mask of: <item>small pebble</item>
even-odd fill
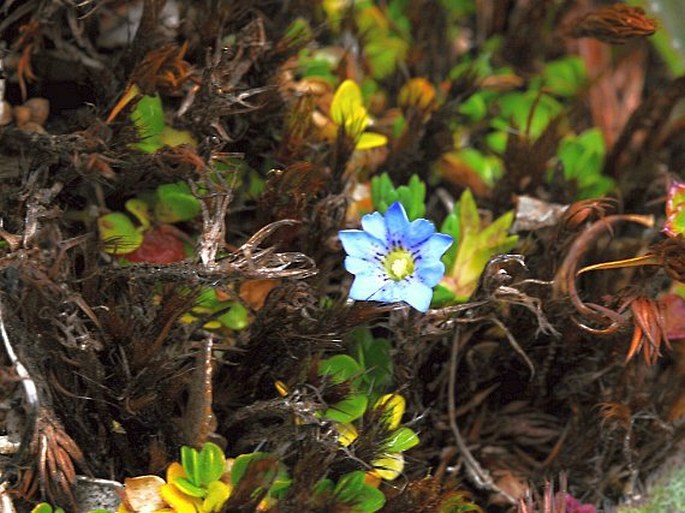
[[[7,101],[2,101],[0,108],[0,126],[4,126],[8,124],[12,121],[12,107]]]
[[[44,125],[48,118],[50,106],[49,100],[39,97],[35,97],[27,100],[23,105],[31,111],[31,118],[30,120],[40,125]]]
[[[27,107],[22,105],[14,107],[13,111],[14,117],[15,122],[18,127],[23,127],[27,122],[31,121],[31,110]]]
[[[19,125],[18,125],[20,129],[26,132],[43,134],[47,132],[41,125],[33,121],[28,121],[24,123]]]

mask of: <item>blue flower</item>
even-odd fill
[[[363,230],[344,230],[339,232],[339,237],[346,252],[345,267],[355,278],[349,293],[349,297],[356,300],[370,300],[384,302],[395,302],[404,301],[419,311],[424,312],[428,310],[432,297],[432,288],[439,283],[446,269],[440,259],[454,241],[449,235],[435,233],[434,223],[422,218],[409,222],[404,207],[398,202],[394,202],[388,209],[384,216],[378,212],[363,216],[361,222]]]

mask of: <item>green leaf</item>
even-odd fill
[[[399,63],[405,59],[409,48],[407,43],[398,37],[390,36],[376,38],[365,45],[362,53],[367,60],[373,79],[382,80],[394,73]]]
[[[421,181],[418,175],[414,174],[410,178],[408,185],[399,187],[398,192],[401,198],[405,195],[404,190],[408,191],[407,198],[408,205],[407,210],[407,214],[410,221],[414,220],[425,215],[425,203],[426,187],[425,183]]]
[[[205,442],[200,453],[200,486],[207,486],[210,482],[218,480],[224,472],[225,464],[225,457],[221,448],[212,442]]]
[[[238,331],[246,328],[249,324],[249,313],[246,307],[240,301],[232,301],[228,303],[230,307],[228,311],[220,316],[217,319],[221,324],[230,329]]]
[[[345,505],[350,506],[349,512],[364,513],[373,513],[381,508],[385,503],[385,496],[381,491],[365,483],[365,473],[362,471],[354,471],[341,476],[338,482],[331,491],[332,485],[328,479],[323,491],[336,495],[337,502]]]
[[[332,480],[327,478],[323,478],[316,483],[313,488],[313,494],[318,495],[325,495],[332,494],[334,490],[334,484]]]
[[[283,40],[289,43],[289,45],[298,44],[303,44],[312,39],[313,33],[308,21],[304,17],[299,16],[288,25],[283,36]]]
[[[394,192],[394,186],[387,173],[383,173],[382,175],[373,177],[371,181],[371,195],[373,207],[382,214],[384,214],[391,203],[389,205],[386,199],[391,192]]]
[[[140,229],[135,226],[131,220],[126,214],[119,212],[114,212],[100,217],[97,222],[99,231],[100,239],[104,244],[104,251],[115,255],[126,254],[136,250],[143,243],[143,235]]]
[[[440,230],[441,233],[452,236],[454,242],[442,257],[442,260],[445,265],[446,273],[450,273],[455,261],[458,248],[460,241],[460,236],[461,232],[460,227],[460,223],[458,213],[458,203],[452,212],[444,220]]]
[[[131,119],[136,127],[140,138],[142,139],[153,138],[160,135],[165,126],[164,112],[160,96],[157,94],[153,96],[145,95],[138,102],[131,115]]]
[[[197,142],[189,131],[175,129],[165,125],[165,115],[161,99],[159,95],[150,96],[145,94],[139,101],[131,114],[131,118],[137,130],[140,141],[132,146],[146,153],[153,153],[165,146],[177,146],[181,144],[188,144],[192,146],[197,146]]]
[[[214,311],[220,307],[221,303],[217,298],[215,289],[207,288],[203,289],[195,301],[194,306],[202,309],[208,311]]]
[[[468,238],[479,232],[480,228],[480,219],[476,203],[470,189],[466,189],[462,194],[458,203],[459,209],[460,232],[461,236],[459,241],[460,245]]]
[[[321,361],[319,365],[319,375],[328,376],[334,384],[339,384],[352,379],[357,378],[362,374],[362,369],[356,360],[348,355],[340,354]]]
[[[563,163],[565,180],[576,182],[578,189],[577,199],[585,199],[605,195],[616,186],[613,180],[601,174],[606,152],[603,135],[599,129],[595,128],[585,131],[579,135],[566,137],[561,142],[557,154],[558,159]],[[549,180],[553,180],[553,175],[550,173]]]
[[[571,56],[549,62],[546,64],[542,74],[543,82],[547,90],[554,94],[566,97],[570,97],[579,94],[586,83],[587,77],[583,60],[577,56]]]
[[[177,182],[170,184],[160,185],[156,191],[155,216],[158,221],[162,223],[172,223],[191,220],[201,213],[201,202],[192,193],[189,186],[184,182]]]
[[[505,130],[497,130],[487,134],[485,137],[485,140],[488,147],[496,153],[500,155],[505,154],[509,133]]]
[[[298,67],[303,78],[315,77],[326,82],[333,88],[337,82],[337,78],[333,75],[332,69],[337,65],[337,59],[331,59],[324,51],[316,52],[312,52],[305,48],[298,55]]]
[[[436,513],[470,513],[474,512],[481,513],[482,511],[480,507],[467,501],[468,497],[463,493],[457,492],[456,494],[446,497],[440,504]]]
[[[324,417],[335,422],[348,423],[360,418],[366,410],[368,403],[368,397],[363,394],[350,394],[344,399],[334,404],[323,413]]]
[[[341,476],[336,485],[334,491],[335,495],[343,502],[348,503],[355,501],[355,498],[364,487],[365,475],[364,471],[354,471]]]
[[[181,446],[181,464],[190,483],[197,486],[201,485],[200,455],[196,449],[188,446]]]
[[[292,483],[292,479],[289,477],[284,465],[279,463],[276,469],[270,469],[262,475],[262,481],[254,491],[258,492],[260,488],[268,483],[270,486],[268,492],[268,496],[279,497],[286,493]],[[231,468],[231,482],[234,487],[238,485],[240,481],[246,474],[251,463],[269,458],[273,458],[269,453],[261,452],[255,452],[248,454],[242,454],[235,459]]]
[[[551,120],[561,114],[563,109],[562,105],[551,96],[532,90],[525,92],[514,92],[506,93],[499,97],[498,102],[500,109],[500,116],[492,121],[492,126],[497,129],[506,130],[510,129],[512,124],[515,129],[529,135],[533,141],[540,136]]]
[[[496,180],[502,176],[503,172],[503,165],[500,159],[490,155],[486,155],[480,151],[474,148],[464,148],[455,152],[455,156],[470,168],[490,187],[494,186]]]
[[[350,509],[350,513],[373,513],[381,509],[385,505],[386,499],[383,493],[378,489],[368,485],[365,485],[358,493],[356,497],[356,504]]]
[[[419,437],[413,430],[407,427],[400,427],[391,433],[390,437],[384,442],[384,450],[390,453],[393,453],[406,451],[419,444]]]
[[[378,338],[374,339],[368,328],[358,328],[352,334],[355,344],[354,352],[364,372],[362,376],[363,390],[368,391],[369,396],[371,401],[375,401],[392,383],[393,370],[391,353],[392,345],[387,339]]]
[[[190,479],[183,477],[179,477],[174,479],[172,483],[173,485],[186,495],[193,497],[204,498],[207,494],[207,490],[200,486],[193,483]]]
[[[247,454],[241,454],[235,459],[231,468],[231,482],[234,487],[238,485],[240,481],[246,474],[250,464],[255,461],[258,461],[269,457],[269,454],[265,452],[254,452]]]
[[[448,288],[440,284],[435,287],[433,295],[431,302],[431,308],[441,308],[458,302],[455,294]]]
[[[285,469],[281,464],[279,467],[276,477],[273,481],[268,491],[268,495],[274,497],[278,498],[284,496],[292,485],[292,479],[288,475]]]
[[[468,117],[471,121],[476,122],[482,120],[487,113],[487,105],[482,94],[478,93],[472,95],[458,107],[458,112]]]
[[[38,504],[31,510],[31,513],[53,513],[53,507],[48,503],[43,502]]]
[[[383,175],[372,178],[371,185],[371,196],[373,205],[376,210],[382,213],[386,212],[388,207],[398,200],[404,207],[410,221],[414,220],[425,215],[425,200],[426,186],[417,175],[413,175],[410,179],[408,184],[395,188],[387,173],[381,174]]]

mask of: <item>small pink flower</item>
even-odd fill
[[[579,500],[569,494],[565,494],[566,510],[567,513],[597,513],[596,506],[589,504],[581,504]]]

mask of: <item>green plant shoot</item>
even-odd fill
[[[394,202],[399,201],[405,209],[408,219],[412,221],[425,215],[425,205],[426,185],[421,181],[417,175],[413,175],[410,179],[408,185],[404,185],[396,188],[387,173],[383,173],[382,175],[373,177],[371,181],[371,198],[374,209],[384,214],[387,210]]]
[[[193,497],[207,497],[210,483],[218,481],[224,472],[226,461],[222,450],[217,445],[210,442],[206,442],[200,451],[184,445],[181,449],[181,463],[184,471],[187,477],[179,477],[174,480],[173,484],[184,493]]]
[[[446,268],[446,273],[440,286],[444,289],[436,292],[443,302],[466,302],[475,290],[481,274],[490,258],[498,254],[507,252],[515,246],[518,240],[517,235],[509,235],[508,231],[514,219],[514,212],[508,212],[486,227],[482,226],[475,201],[471,192],[467,188],[462,195],[454,210],[446,219],[442,226],[441,231],[452,236],[456,242],[443,257]]]
[[[173,129],[165,124],[165,116],[161,99],[159,95],[150,96],[145,94],[138,102],[131,115],[131,119],[136,127],[141,141],[132,145],[133,147],[145,153],[153,153],[165,146],[177,146],[183,144],[188,144],[195,147],[197,143],[189,131]]]

